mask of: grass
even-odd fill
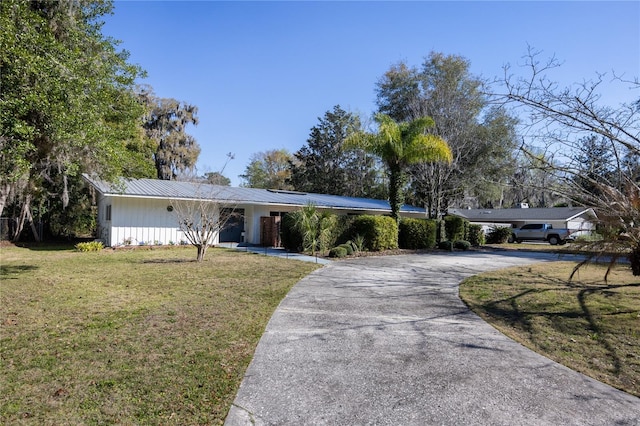
[[[181,247],[158,250],[105,251],[80,253],[69,247],[39,248],[4,247],[0,249],[0,369],[0,424],[222,424],[260,337],[275,308],[295,283],[318,266],[313,264],[221,249],[211,249],[202,263],[195,262],[195,248]]]
[[[525,267],[507,269],[475,276],[464,281],[460,287],[460,296],[471,309],[503,333],[533,350],[568,367],[636,396],[640,396],[640,277],[633,277],[627,265],[616,267],[605,284],[603,280],[606,267],[592,265],[582,268],[570,283],[568,278],[575,264],[571,262],[555,262],[551,265],[546,263]]]

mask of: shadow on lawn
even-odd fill
[[[34,251],[71,251],[75,250],[75,244],[80,241],[73,242],[67,241],[62,241],[60,242],[43,242],[39,243],[33,242],[20,242],[12,244],[16,247],[28,249]]]
[[[0,265],[0,276],[3,279],[16,279],[15,277],[11,277],[11,275],[15,275],[36,270],[39,267],[32,265]]]
[[[531,321],[537,317],[543,317],[548,319],[554,328],[564,333],[579,335],[581,331],[587,330],[591,335],[598,336],[593,340],[602,346],[606,351],[613,365],[612,373],[620,374],[624,364],[616,350],[616,346],[608,339],[599,316],[591,310],[587,301],[590,296],[602,295],[606,296],[612,294],[612,290],[621,288],[640,287],[640,283],[619,284],[598,286],[583,284],[553,279],[553,284],[562,284],[561,287],[542,289],[528,289],[518,294],[503,299],[490,302],[480,306],[487,314],[495,318],[500,318],[512,326],[527,332],[534,342],[539,339]],[[579,311],[569,309],[565,310],[558,309],[554,311],[534,310],[521,309],[529,303],[522,300],[525,296],[545,293],[551,291],[563,291],[566,290],[577,290],[576,298],[580,308]],[[614,313],[605,315],[616,315],[634,313],[635,309],[630,311],[618,311]],[[581,320],[587,323],[588,327],[584,328],[584,323],[569,321],[572,320]]]
[[[602,328],[592,313],[587,305],[587,297],[592,294],[601,293],[605,295],[609,292],[614,289],[626,287],[640,287],[640,283],[630,283],[632,284],[618,285],[610,285],[594,288],[583,288],[578,294],[578,300],[591,329],[600,337],[596,340],[601,342],[604,347],[610,355],[614,364],[614,371],[617,375],[621,371],[622,363],[616,352],[615,348],[606,338],[606,333],[603,332]],[[616,312],[616,314],[625,313],[623,312]]]

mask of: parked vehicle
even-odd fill
[[[533,223],[531,224],[526,224],[519,228],[514,228],[508,241],[511,243],[516,242],[520,243],[520,242],[528,240],[535,241],[548,241],[551,245],[564,244],[568,241],[572,240],[570,229],[554,229],[551,224],[541,223]]]

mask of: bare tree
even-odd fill
[[[541,162],[540,167],[553,174],[561,184],[557,190],[574,204],[594,206],[600,219],[604,240],[589,244],[596,256],[606,252],[613,255],[611,266],[621,256],[629,256],[634,275],[640,275],[640,186],[640,177],[638,164],[640,157],[640,95],[636,92],[637,100],[612,107],[602,104],[602,94],[607,84],[625,85],[629,90],[640,88],[637,75],[630,80],[614,75],[596,74],[595,78],[563,87],[549,77],[560,64],[555,57],[543,62],[539,60],[540,53],[529,48],[524,65],[528,71],[525,77],[514,74],[511,66],[504,66],[504,76],[499,80],[505,92],[498,93],[497,99],[513,106],[529,118],[522,128],[526,142],[520,150],[527,156],[554,160]],[[608,164],[608,173],[591,173],[582,159],[592,157],[593,144],[587,143],[593,135],[599,138],[603,150],[611,157],[601,159]],[[545,155],[541,157],[536,154],[542,150]]]
[[[229,225],[231,221],[239,216],[228,186],[214,185],[204,182],[200,179],[192,177],[190,180],[195,187],[194,195],[188,198],[171,200],[171,205],[176,216],[180,229],[189,243],[197,248],[197,262],[203,262],[207,250],[216,240],[222,231]],[[223,172],[229,162],[234,159],[234,154],[230,152],[226,154],[227,159],[221,169],[216,175],[223,176]]]
[[[568,202],[562,195],[562,184],[558,180],[554,174],[549,172],[549,164],[554,164],[554,159],[545,157],[544,152],[537,152],[533,151],[519,156],[516,161],[516,166],[513,174],[509,179],[503,194],[503,206],[508,207],[513,207],[519,203],[526,202],[530,207],[545,208]]]
[[[224,193],[225,187],[199,183],[196,197],[188,199],[171,199],[171,205],[176,216],[181,231],[189,243],[197,248],[197,261],[202,262],[209,247],[214,244],[221,231],[225,229],[229,222],[238,215],[235,204],[227,200],[228,196]]]

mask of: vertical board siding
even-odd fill
[[[179,229],[178,222],[175,211],[171,212],[167,211],[168,200],[152,199],[118,198],[104,201],[107,203],[111,201],[112,206],[111,237],[110,246],[120,246],[128,243],[132,245],[161,244],[166,245],[170,243],[177,244],[187,240]]]

